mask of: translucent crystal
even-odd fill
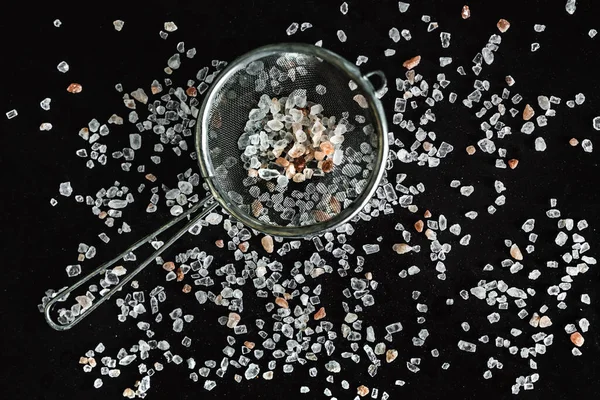
[[[524,123],[521,129],[521,132],[526,134],[530,134],[534,131],[535,127],[534,123],[530,121]]]
[[[77,264],[78,265],[70,265],[66,267],[66,271],[68,276],[71,277],[79,275],[81,272],[81,266]]]
[[[452,57],[440,57],[439,59],[440,67],[444,67],[452,63]]]
[[[541,137],[539,137],[535,139],[535,150],[538,151],[545,151],[547,147],[545,142],[543,138]]]
[[[121,31],[124,25],[124,21],[120,20],[116,20],[112,22],[115,30],[117,31]]]
[[[172,56],[171,56],[167,62],[168,67],[174,70],[178,69],[181,65],[180,53],[177,53]]]
[[[299,27],[299,25],[297,22],[293,22],[286,30],[286,33],[289,37],[290,36],[296,33]]]
[[[475,344],[461,340],[458,343],[458,348],[463,351],[468,352],[476,352],[477,347]]]
[[[64,182],[59,185],[59,193],[64,196],[67,197],[71,196],[73,190],[71,186],[70,182]]]
[[[389,30],[389,36],[393,41],[397,43],[400,39],[400,33],[398,29],[394,27]]]
[[[50,98],[46,98],[40,102],[40,107],[44,110],[50,110],[50,106],[51,100]]]
[[[164,30],[168,32],[173,32],[177,30],[178,28],[176,24],[174,22],[170,21],[171,22],[165,22],[164,25]]]
[[[65,73],[69,71],[69,65],[64,61],[63,61],[58,64],[57,68],[60,72]]]
[[[340,42],[346,42],[347,38],[347,36],[343,30],[338,30],[337,32],[337,36]]]
[[[308,29],[313,27],[313,25],[312,24],[308,22],[305,22],[301,24],[300,29],[302,32]]]
[[[340,7],[340,12],[344,15],[346,15],[348,12],[349,7],[347,2],[343,2]]]
[[[6,115],[8,119],[12,119],[19,115],[16,109],[14,109],[6,113]]]

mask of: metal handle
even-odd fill
[[[68,288],[60,292],[51,300],[46,304],[44,312],[46,321],[52,328],[58,331],[64,331],[73,327],[119,290],[130,281],[157,257],[161,254],[183,235],[201,219],[207,215],[217,207],[218,203],[214,202],[206,207],[204,210],[194,217],[182,228],[177,232],[158,249],[133,271],[129,274],[107,293],[68,324],[59,324],[53,321],[51,317],[50,312],[55,303],[63,299],[72,292],[92,279],[100,275],[105,273],[107,269],[116,263],[129,253],[135,250],[146,243],[153,238],[162,233],[197,211],[212,200],[213,196],[209,195],[181,215],[164,225],[154,232],[137,241],[126,250],[111,260],[101,265],[93,271]]]
[[[372,71],[365,74],[363,77],[371,83],[375,89],[376,93],[383,89],[387,86],[387,80],[384,73],[380,70],[375,70],[377,71]],[[381,86],[377,88],[375,88],[375,86],[370,79],[370,77],[377,75],[381,80]]]

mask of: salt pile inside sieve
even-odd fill
[[[258,177],[264,180],[276,179],[278,186],[287,187],[290,179],[299,183],[316,176],[321,176],[332,171],[335,165],[341,165],[343,158],[343,152],[341,148],[347,128],[344,123],[336,123],[336,117],[323,117],[323,105],[307,101],[306,90],[298,90],[286,97],[270,99],[266,94],[261,97],[257,108],[251,109],[245,131],[238,140],[238,148],[243,151],[241,158],[250,177]]]

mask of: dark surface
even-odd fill
[[[527,307],[533,313],[541,304],[556,305],[544,292],[559,272],[546,273],[545,262],[562,254],[553,243],[556,221],[544,217],[550,196],[557,198],[562,212],[577,220],[586,217],[591,226],[583,233],[594,251],[598,241],[599,205],[597,154],[568,146],[568,138],[594,138],[590,120],[600,113],[598,40],[587,37],[600,10],[592,1],[579,1],[575,16],[566,14],[563,1],[505,1],[471,5],[472,18],[464,22],[460,17],[461,1],[415,1],[406,15],[398,12],[396,2],[351,2],[349,15],[338,12],[341,1],[269,2],[104,2],[92,5],[82,2],[13,3],[2,12],[3,75],[2,113],[16,107],[20,116],[10,121],[2,116],[2,185],[3,279],[1,317],[3,371],[0,381],[3,398],[25,399],[120,398],[123,389],[139,379],[133,368],[123,369],[120,379],[104,378],[104,388],[95,391],[92,386],[100,367],[85,375],[76,360],[102,340],[113,358],[120,347],[128,349],[142,336],[131,319],[120,325],[114,305],[104,307],[70,332],[59,333],[49,329],[36,307],[46,288],[69,284],[63,266],[75,262],[77,244],[81,241],[98,246],[97,258],[84,264],[84,273],[169,218],[164,205],[156,215],[146,216],[143,205],[132,207],[128,219],[135,231],[122,237],[105,227],[86,206],[58,196],[59,183],[70,179],[77,193],[92,194],[117,179],[135,189],[143,179],[137,172],[123,173],[116,162],[90,171],[73,152],[84,144],[76,134],[93,116],[103,122],[114,112],[127,116],[114,85],[120,81],[128,92],[164,76],[162,69],[180,39],[199,53],[172,77],[181,86],[212,59],[229,60],[261,44],[289,40],[284,31],[292,21],[310,21],[315,27],[291,38],[312,43],[323,38],[324,46],[354,61],[360,53],[371,58],[362,70],[383,69],[392,85],[383,103],[391,111],[395,95],[394,78],[404,73],[400,63],[418,53],[424,58],[418,70],[432,83],[439,55],[455,57],[446,72],[454,91],[463,96],[471,91],[472,78],[460,80],[455,71],[459,64],[470,70],[471,60],[493,32],[499,17],[512,22],[494,62],[483,74],[497,94],[507,73],[518,81],[513,90],[533,105],[540,93],[564,98],[557,115],[543,131],[549,149],[543,153],[533,151],[534,137],[516,133],[501,143],[520,163],[516,170],[496,170],[493,158],[480,153],[468,158],[463,147],[480,139],[479,122],[465,107],[443,103],[434,129],[440,138],[456,148],[437,170],[402,164],[411,184],[424,183],[427,189],[418,202],[421,209],[444,214],[474,236],[469,247],[455,245],[446,262],[449,279],[440,282],[426,252],[401,258],[390,256],[389,247],[401,238],[392,228],[399,221],[410,227],[417,218],[404,209],[370,223],[359,223],[351,241],[357,248],[383,234],[382,253],[367,257],[367,267],[381,283],[375,308],[365,313],[365,324],[386,324],[400,319],[406,331],[394,341],[401,354],[394,365],[381,368],[376,380],[364,381],[397,398],[438,399],[448,397],[464,399],[511,399],[510,388],[517,376],[531,373],[525,361],[489,345],[472,354],[455,351],[458,338],[474,341],[482,334],[507,337],[512,326],[530,333],[527,323],[515,317],[514,305],[498,325],[489,325],[485,317],[493,310],[483,302],[461,301],[457,291],[474,286],[479,279],[510,279],[518,287],[534,287],[539,293]],[[600,396],[598,335],[597,268],[593,266],[587,274],[576,279],[567,310],[553,313],[555,341],[546,355],[536,357],[541,378],[532,392],[518,395],[523,398],[590,399]],[[313,380],[302,366],[286,377],[279,370],[272,382],[234,383],[231,370],[211,394],[188,379],[189,370],[184,365],[166,365],[165,371],[153,377],[149,398],[250,398],[272,399],[298,395],[300,385],[311,386],[310,397],[321,398],[324,387],[330,387],[338,399],[354,398],[354,391],[340,391],[339,380],[327,385],[323,371]],[[211,357],[217,361],[227,333],[215,320],[226,311],[208,307],[200,310],[191,294],[186,297],[173,285],[169,301],[196,315],[195,324],[183,332],[194,339],[193,352],[198,362]],[[500,271],[488,276],[480,269],[488,262],[497,266],[507,255],[503,239],[518,240],[524,252],[526,236],[519,228],[528,217],[536,218],[539,238],[531,263],[545,273],[535,282]],[[197,245],[209,249],[221,265],[231,258],[231,252],[215,251],[213,240],[225,236],[221,229],[212,229],[195,238],[186,237],[164,257]],[[343,281],[334,273],[323,281],[322,299],[333,322],[340,321]],[[430,309],[425,326],[432,335],[424,348],[411,347],[410,338],[420,330],[411,290],[420,290]],[[563,326],[585,316],[592,322],[581,357],[573,357]],[[194,165],[189,159],[167,158],[151,170],[167,185],[175,183],[175,175]],[[492,184],[496,178],[507,184],[507,204],[491,217],[485,210],[496,196]],[[476,186],[476,193],[467,199],[448,187],[453,178]],[[413,41],[393,44],[387,34],[391,27],[411,29]],[[491,355],[505,364],[490,381],[482,379],[486,361]],[[414,279],[400,280],[396,272],[416,263],[424,270]],[[164,21],[174,20],[180,28],[164,42],[158,35]],[[164,274],[148,271],[138,280],[149,291]],[[367,374],[362,361],[361,369],[343,374],[355,388]],[[570,110],[563,103],[580,91],[586,94],[586,104]],[[422,371],[415,375],[406,370],[405,360],[422,356]],[[289,263],[310,256],[313,246],[304,242],[302,251],[284,258]],[[263,306],[248,299],[244,318],[264,313]],[[429,14],[441,27],[428,35],[420,15]],[[452,32],[451,49],[440,49],[439,31]],[[64,90],[73,81],[83,84],[84,91],[75,97]],[[114,131],[109,140],[126,143],[126,129]],[[51,112],[42,111],[38,104],[44,97],[52,97]],[[586,291],[592,298],[592,306],[585,306],[576,299]],[[391,127],[407,145],[413,142],[410,134]],[[55,126],[51,132],[39,132],[38,125],[46,120]],[[55,66],[64,59],[72,69],[61,75]],[[481,214],[474,222],[461,217],[468,209]],[[350,39],[342,45],[334,34],[343,28]],[[105,246],[96,237],[106,230],[113,240]],[[112,29],[115,18],[126,21],[122,33]],[[395,56],[387,59],[381,54],[386,47],[398,49]],[[433,360],[427,353],[436,346],[443,355]],[[534,22],[548,25],[542,34],[533,31]],[[461,332],[460,321],[470,321],[471,332]],[[536,40],[542,48],[533,54],[528,48]],[[396,378],[408,381],[404,388],[393,386]],[[454,307],[445,306],[447,296],[456,299]],[[64,23],[58,30],[51,23],[56,17]],[[61,201],[56,208],[49,206],[51,196]],[[447,372],[439,367],[445,360],[452,364]],[[171,341],[179,346],[179,335]]]

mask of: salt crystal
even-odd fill
[[[597,34],[598,33],[596,29],[590,29],[588,33],[589,37],[593,39]]]
[[[348,12],[349,7],[347,2],[343,2],[340,7],[340,12],[344,15],[346,15]]]
[[[598,116],[593,119],[593,128],[596,130],[600,131],[600,116]]]
[[[365,244],[364,246],[363,244],[363,249],[367,255],[376,253],[380,251],[379,245],[375,244]]]
[[[593,151],[593,145],[590,139],[584,139],[581,143],[584,151],[590,153]]]
[[[308,22],[305,22],[301,24],[300,29],[302,32],[308,29],[313,27],[313,25],[312,24]]]
[[[63,24],[62,23],[59,19],[55,19],[53,22],[53,25],[58,28],[59,27]]]
[[[297,22],[293,22],[286,30],[286,33],[289,37],[290,36],[296,33],[299,27],[299,25]]]
[[[543,138],[541,137],[539,137],[535,139],[535,150],[538,151],[545,151],[547,147],[545,142]]]
[[[343,30],[338,30],[337,32],[337,36],[340,42],[346,42],[347,38],[347,36]]]
[[[440,67],[444,67],[452,63],[452,57],[440,57],[439,60]]]
[[[147,104],[148,98],[148,96],[142,88],[138,88],[138,89],[132,92],[131,95],[135,100],[144,104]]]
[[[70,182],[64,182],[59,185],[59,193],[64,196],[67,197],[71,196],[73,190],[71,186]]]
[[[472,353],[476,352],[476,345],[472,343],[461,340],[458,343],[458,348],[463,351],[468,352],[472,352]]]
[[[474,192],[474,187],[472,186],[464,186],[460,188],[460,191],[461,195],[468,197],[469,196]]]
[[[206,222],[211,225],[217,225],[222,221],[223,217],[221,214],[214,213],[210,213],[205,219]]]
[[[164,30],[168,32],[173,32],[177,30],[178,29],[177,25],[173,22],[172,21],[170,22],[165,22],[164,25]]]
[[[181,65],[180,54],[177,53],[172,56],[171,56],[167,62],[168,67],[174,70],[178,69]]]
[[[50,106],[51,100],[50,98],[46,98],[40,102],[40,106],[42,109],[47,111],[50,110]]]
[[[16,109],[14,109],[6,113],[6,115],[9,120],[14,118],[19,115]]]
[[[389,36],[393,41],[397,43],[400,39],[400,33],[398,29],[394,27],[389,30]]]
[[[42,131],[50,131],[52,128],[52,124],[50,123],[42,123],[39,128],[41,132]]]
[[[81,273],[81,266],[79,265],[70,265],[66,267],[66,271],[68,276],[71,277],[78,275]]]
[[[399,1],[398,4],[400,13],[404,13],[409,9],[410,5],[409,3]]]
[[[530,134],[534,131],[535,127],[534,123],[530,121],[524,123],[521,129],[521,132],[526,134]]]
[[[69,71],[69,65],[64,61],[63,61],[58,64],[57,68],[60,72],[65,73]]]
[[[588,305],[591,303],[590,296],[587,294],[582,294],[580,298],[581,302]]]
[[[121,31],[124,25],[124,21],[120,20],[116,20],[112,22],[115,30],[117,31]]]
[[[565,7],[565,8],[567,12],[568,13],[572,15],[576,10],[576,0],[567,0]]]
[[[546,26],[542,24],[535,24],[534,27],[534,31],[539,33],[543,32],[546,28]]]

